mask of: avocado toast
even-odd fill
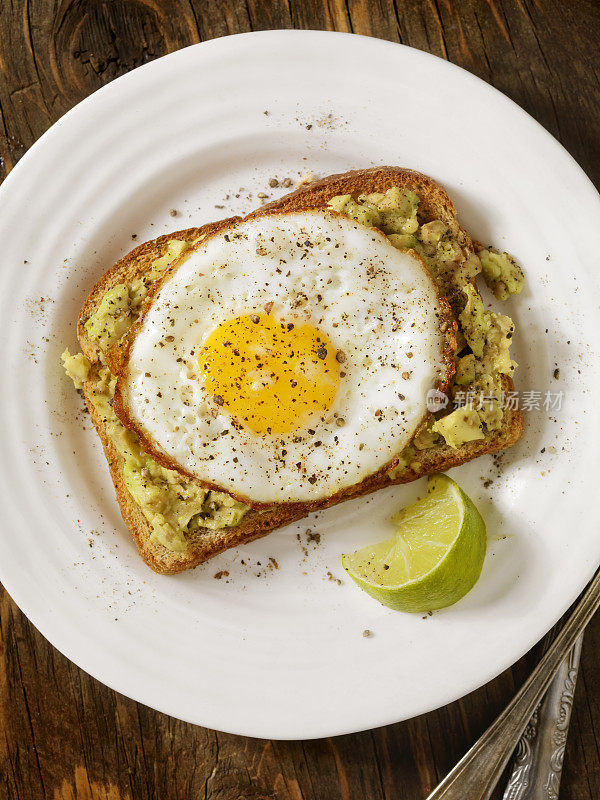
[[[455,208],[444,190],[428,177],[402,168],[380,167],[332,176],[300,188],[250,215],[257,217],[277,211],[301,211],[326,207],[384,231],[395,247],[414,249],[426,263],[458,322],[456,375],[447,392],[457,403],[463,393],[485,395],[485,402],[467,404],[454,410],[448,406],[430,417],[409,446],[398,453],[394,465],[319,503],[286,503],[267,508],[251,508],[223,492],[215,491],[160,465],[145,452],[136,434],[124,427],[112,408],[115,381],[128,340],[128,332],[138,317],[149,289],[193,244],[240,219],[232,218],[164,236],[135,248],[106,273],[88,295],[78,321],[78,336],[83,355],[64,357],[65,367],[84,392],[91,417],[104,447],[121,512],[145,562],[158,573],[173,574],[194,567],[223,550],[256,539],[313,511],[394,484],[407,482],[505,448],[517,441],[524,427],[520,410],[501,401],[514,390],[508,347],[512,333],[512,322],[502,315],[485,312],[475,281],[480,270],[499,298],[520,290],[523,274],[509,257],[476,245],[458,223]]]

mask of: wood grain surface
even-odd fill
[[[556,136],[600,186],[600,4],[593,0],[287,0],[2,0],[0,7],[0,178],[4,177],[32,143],[66,111],[97,88],[137,66],[188,44],[236,32],[289,27],[351,31],[409,44],[459,64],[505,92]],[[456,703],[417,719],[356,735],[309,742],[272,742],[225,735],[180,722],[117,695],[78,669],[45,641],[0,587],[0,800],[176,800],[422,800],[506,704],[540,655],[543,642],[499,678]],[[587,632],[560,794],[566,800],[599,800],[600,788],[600,621],[598,617]],[[458,113],[478,113],[467,106]]]

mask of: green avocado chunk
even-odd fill
[[[480,416],[476,410],[470,407],[464,407],[455,410],[435,422],[432,427],[433,431],[441,434],[449,446],[453,448],[457,448],[467,442],[484,438]]]
[[[525,280],[523,272],[514,258],[506,252],[501,252],[490,248],[480,250],[478,254],[481,262],[484,279],[497,298],[501,300],[507,299],[509,295],[520,293],[524,286]]]
[[[81,389],[88,378],[91,366],[89,360],[81,353],[72,355],[67,347],[61,355],[61,360],[67,376],[72,380],[76,389]]]

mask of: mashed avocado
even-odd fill
[[[172,239],[167,242],[167,248],[164,254],[152,262],[149,275],[152,281],[161,275],[164,270],[194,244],[201,240],[204,237],[200,237],[192,242],[184,240]]]
[[[91,340],[96,342],[101,349],[106,349],[117,342],[129,328],[136,316],[149,288],[152,284],[172,262],[179,258],[192,244],[182,240],[174,239],[168,241],[166,250],[163,255],[152,262],[149,269],[143,278],[137,278],[128,285],[124,283],[119,283],[107,291],[95,312],[89,317],[84,326],[86,333]]]
[[[480,250],[478,254],[482,267],[483,275],[488,285],[498,299],[505,300],[511,294],[518,294],[523,288],[525,281],[523,272],[513,257],[508,254],[491,248]]]
[[[475,380],[471,386],[471,390],[474,396],[471,406],[476,409],[482,422],[485,424],[488,430],[496,430],[501,427],[503,416],[502,403],[502,386],[500,373],[492,372],[488,374],[482,374]]]
[[[523,272],[511,256],[489,248],[473,254],[461,241],[461,233],[437,218],[421,225],[418,216],[420,199],[414,192],[393,186],[384,193],[361,194],[356,199],[349,195],[340,195],[329,200],[329,207],[366,225],[379,228],[386,234],[393,245],[401,249],[412,248],[425,262],[444,293],[462,310],[458,317],[456,376],[449,392],[455,396],[460,391],[466,391],[475,399],[453,411],[451,407],[432,425],[421,432],[403,454],[392,475],[407,468],[419,451],[435,446],[441,434],[451,447],[485,437],[485,430],[497,430],[502,424],[503,411],[501,406],[502,390],[501,376],[511,374],[516,365],[510,358],[509,349],[514,329],[513,321],[504,315],[486,311],[473,282],[480,272],[499,300],[521,291],[524,284]]]
[[[465,337],[474,355],[478,358],[482,357],[486,339],[487,324],[485,320],[485,315],[483,303],[475,288],[471,283],[467,283],[464,288],[466,296],[466,303],[463,310],[459,316],[459,320]]]
[[[447,444],[454,449],[467,442],[484,438],[480,416],[476,410],[469,406],[462,408],[458,408],[435,422],[432,427],[433,431],[442,434]]]
[[[517,365],[510,357],[509,350],[514,331],[514,324],[510,318],[505,315],[484,310],[482,301],[477,295],[470,283],[464,289],[467,296],[467,303],[459,318],[466,339],[472,352],[457,359],[454,382],[456,386],[466,389],[470,395],[469,405],[478,412],[481,421],[489,431],[497,430],[501,427],[503,418],[502,401],[503,393],[501,375],[511,375]]]
[[[88,378],[91,364],[88,359],[81,352],[71,356],[69,349],[67,347],[61,355],[61,360],[66,373],[73,382],[76,389],[81,389],[84,383]]]
[[[119,340],[124,333],[129,329],[132,319],[130,292],[126,284],[117,284],[105,293],[97,310],[86,322],[84,327],[89,338],[94,341],[104,350]]]
[[[329,201],[328,205],[335,210],[348,216],[365,225],[379,228],[387,235],[407,235],[414,234],[419,227],[417,212],[419,205],[419,198],[414,192],[403,190],[398,187],[392,187],[385,193],[360,194],[356,201],[349,195],[336,196]]]
[[[476,366],[477,362],[474,354],[470,353],[458,359],[456,363],[456,370],[454,379],[456,384],[463,386],[469,385],[475,380],[476,372]]]

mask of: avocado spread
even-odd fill
[[[87,336],[98,344],[101,349],[106,349],[117,342],[129,328],[136,317],[149,288],[168,266],[183,254],[194,243],[176,239],[168,240],[166,252],[153,261],[143,278],[136,278],[128,285],[124,283],[118,283],[105,293],[96,311],[89,317],[84,326]]]
[[[90,398],[96,410],[105,423],[107,434],[124,461],[123,478],[126,488],[152,527],[152,538],[171,551],[184,552],[187,548],[186,535],[200,528],[216,530],[237,525],[250,508],[225,493],[205,489],[174,471],[162,467],[142,450],[137,435],[124,427],[113,410],[112,401],[116,381],[107,368],[92,368],[88,359],[81,353],[72,356],[67,348],[61,356],[65,370],[77,389],[82,388],[84,382],[90,381]],[[136,317],[148,289],[167,267],[195,242],[169,240],[165,254],[153,261],[142,279],[138,278],[128,284],[117,284],[107,291],[94,314],[85,323],[86,334],[103,349],[118,341],[128,329]]]
[[[128,330],[132,321],[132,298],[130,290],[126,284],[117,284],[105,293],[100,304],[95,312],[85,323],[85,330],[89,338],[97,342],[101,349],[105,349],[120,339],[123,334]]]
[[[366,225],[380,229],[394,246],[402,249],[411,248],[424,260],[440,288],[454,307],[462,309],[458,315],[456,374],[448,392],[459,406],[454,410],[450,407],[436,415],[405,450],[391,474],[395,475],[410,466],[421,450],[434,446],[441,436],[453,449],[471,440],[484,438],[486,430],[497,430],[502,424],[502,375],[511,375],[516,365],[509,357],[509,349],[515,326],[509,317],[485,310],[481,299],[472,282],[480,272],[497,298],[503,299],[522,290],[524,283],[523,271],[511,256],[490,248],[474,253],[467,247],[460,229],[437,219],[421,224],[419,220],[420,198],[412,191],[393,186],[384,193],[361,194],[356,199],[349,195],[336,196],[329,201],[329,207]],[[463,405],[459,403],[459,392],[475,399]]]

